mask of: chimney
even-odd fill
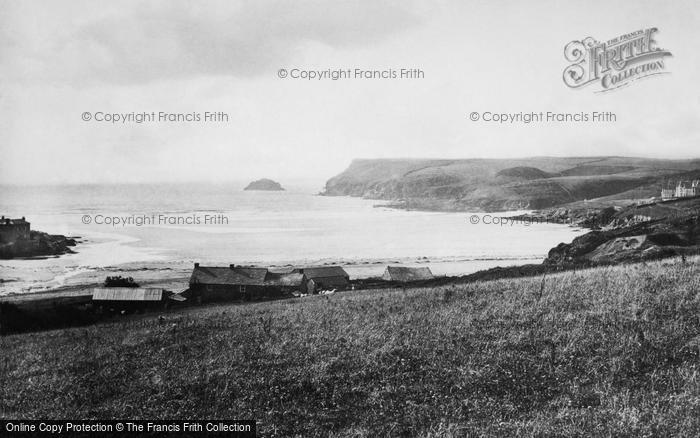
[[[199,263],[197,262],[194,263],[194,268],[199,268]]]
[[[25,221],[26,220],[24,216],[22,216],[21,220],[22,218],[22,221]]]

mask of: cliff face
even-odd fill
[[[577,201],[620,194],[642,187],[647,187],[644,197],[658,195],[653,184],[665,177],[700,168],[700,160],[661,160],[615,157],[536,157],[521,159],[476,159],[454,160],[393,159],[371,160],[354,160],[347,170],[327,181],[324,196],[353,196],[390,201],[407,208],[454,211],[499,211],[519,209],[542,209]]]

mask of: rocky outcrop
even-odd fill
[[[62,235],[51,235],[43,232],[35,231],[30,231],[30,239],[19,239],[13,242],[0,244],[0,259],[6,259],[32,257],[36,257],[55,256],[75,252],[70,249],[76,245],[76,240]]]
[[[564,207],[548,209],[526,214],[515,216],[512,218],[535,223],[553,223],[574,225],[595,230],[608,226],[614,221],[615,216],[622,208],[610,207],[595,209],[568,208]]]
[[[684,218],[656,220],[622,227],[603,230],[592,231],[576,238],[570,243],[562,243],[550,250],[544,263],[548,265],[585,265],[614,263],[652,259],[669,256],[700,253],[700,221],[697,215],[690,215]]]
[[[250,191],[284,191],[285,189],[277,182],[270,179],[263,178],[252,182],[247,185],[243,190]]]

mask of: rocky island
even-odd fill
[[[285,190],[280,183],[267,178],[263,178],[252,182],[247,185],[244,189],[246,191],[283,191]]]

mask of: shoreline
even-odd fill
[[[382,280],[380,275],[352,276],[348,288],[339,293],[355,290],[394,289],[401,290],[436,287],[450,287],[487,281],[533,277],[542,277],[543,285],[547,275],[599,267],[628,265],[634,263],[677,257],[685,264],[687,256],[700,255],[700,247],[697,243],[686,246],[682,240],[669,238],[659,231],[691,231],[698,228],[698,217],[687,214],[676,220],[648,220],[641,222],[621,220],[617,210],[613,209],[613,214],[608,210],[596,210],[593,216],[600,224],[604,221],[611,223],[613,227],[604,231],[594,229],[578,236],[570,243],[562,243],[550,249],[544,259],[537,258],[538,263],[512,264],[515,259],[489,258],[489,262],[497,261],[508,262],[476,270],[467,274],[441,275],[434,271],[435,279],[403,283]],[[92,288],[101,286],[104,273],[138,272],[146,275],[136,275],[135,279],[141,286],[158,287],[177,293],[185,292],[189,287],[189,268],[175,268],[180,262],[166,263],[166,268],[150,269],[134,264],[127,270],[112,266],[91,272],[93,281],[80,284],[70,285],[39,292],[0,296],[0,309],[5,316],[2,329],[4,333],[43,330],[78,325],[89,325],[101,322],[105,316],[94,312],[92,300]],[[437,262],[426,257],[417,257],[410,263],[393,263],[393,258],[380,261],[365,260],[364,267],[383,271],[386,266],[394,264],[409,265],[436,266]],[[552,210],[531,212],[512,217],[530,221],[534,218],[551,218]],[[197,308],[196,303],[188,301],[174,307],[188,309]],[[293,265],[277,265],[277,272],[283,272]],[[571,218],[569,210],[556,210]],[[291,292],[282,299],[293,298]],[[254,301],[265,302],[267,298],[260,298]],[[225,304],[237,301],[223,300]],[[345,269],[350,265],[340,263]],[[163,275],[154,279],[157,274]],[[524,262],[528,259],[518,259]]]
[[[38,293],[13,295],[0,300],[0,316],[5,315],[0,321],[0,336],[84,326],[96,326],[103,323],[118,322],[160,313],[159,320],[168,317],[163,315],[195,313],[224,306],[243,306],[261,304],[277,301],[286,301],[291,304],[302,298],[290,294],[277,297],[265,297],[247,301],[225,299],[202,304],[191,301],[163,308],[143,309],[118,313],[110,313],[96,312],[93,304],[92,288],[101,284],[71,286],[64,289]],[[592,269],[600,268],[604,269],[638,265],[646,266],[648,262],[657,263],[662,265],[675,263],[673,257],[668,256],[655,259],[637,260],[609,263],[528,264],[515,266],[496,267],[458,276],[437,276],[432,279],[402,283],[375,278],[357,279],[351,280],[348,288],[335,293],[342,297],[345,293],[379,291],[404,291],[437,288],[445,288],[452,289],[470,284],[487,284],[494,281],[516,281],[523,279],[541,278],[542,288],[551,275],[570,273],[582,273]],[[677,264],[685,265],[697,259],[700,253],[676,258]],[[152,287],[160,285],[159,281],[149,282],[145,281],[139,285],[143,287]],[[188,277],[168,278],[187,285]],[[310,296],[318,299],[323,298],[324,293]]]
[[[623,220],[628,210],[635,211],[640,208],[657,208],[655,203],[622,207],[577,208],[570,206],[538,210],[489,212],[473,213],[479,216],[487,215],[535,224],[553,224],[579,228],[584,232],[569,242],[561,243],[550,248],[547,253],[536,257],[489,257],[473,258],[456,256],[452,257],[398,257],[352,260],[339,258],[335,259],[324,259],[303,263],[240,263],[247,266],[264,266],[280,273],[296,266],[310,266],[339,265],[347,269],[352,280],[359,285],[370,284],[381,275],[381,271],[388,265],[417,266],[430,266],[436,276],[435,282],[442,284],[468,282],[483,279],[504,278],[545,274],[549,272],[623,263],[641,260],[693,254],[695,250],[673,242],[662,243],[651,247],[637,248],[635,253],[626,253],[613,245],[607,249],[606,257],[589,257],[593,250],[621,239],[630,239],[630,234],[646,234],[658,232],[659,220],[639,224]],[[35,291],[13,292],[0,296],[0,301],[23,301],[80,293],[101,285],[105,275],[132,273],[138,283],[154,287],[161,287],[179,292],[188,288],[188,280],[191,269],[186,260],[164,262],[132,262],[111,266],[88,269],[86,273],[77,273],[77,282]],[[395,204],[378,204],[374,206],[411,211]],[[673,204],[684,205],[689,202],[694,206],[698,199],[688,199]],[[456,211],[422,210],[456,213]],[[10,285],[17,280],[10,279],[6,284]],[[608,227],[604,233],[600,231],[602,227]],[[76,281],[76,275],[68,275]],[[657,204],[664,207],[668,202]]]
[[[126,275],[134,277],[138,284],[169,289],[183,290],[187,288],[191,268],[185,268],[181,266],[183,262],[174,262],[170,263],[163,262],[157,267],[149,266],[149,262],[142,263],[134,262],[101,268],[77,274],[77,276],[86,276],[77,283],[58,286],[45,289],[22,292],[12,292],[0,295],[0,301],[30,300],[34,297],[39,298],[69,294],[101,286],[106,275]],[[351,274],[351,279],[358,281],[366,281],[379,277],[385,268],[390,265],[413,266],[428,266],[438,272],[437,276],[441,278],[459,278],[498,267],[502,268],[532,265],[535,261],[542,261],[543,257],[499,257],[474,259],[457,257],[440,260],[421,258],[401,261],[398,257],[391,260],[368,260],[351,263],[340,261],[328,261],[321,263],[310,263],[314,266],[340,265]],[[257,264],[242,264],[246,266],[266,267],[275,272],[284,272],[296,267],[302,267],[302,264]],[[23,280],[7,280],[1,284],[11,284]],[[458,269],[459,265],[475,267],[473,269]],[[500,262],[496,267],[492,265]]]

